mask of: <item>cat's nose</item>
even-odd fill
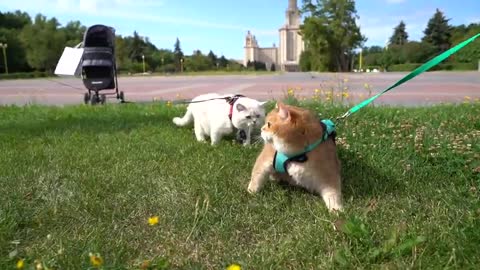
[[[255,120],[253,120],[253,124],[256,124],[257,121]]]

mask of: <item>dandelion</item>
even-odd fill
[[[344,98],[348,98],[349,97],[349,93],[347,92],[343,92],[342,95]]]
[[[103,265],[103,260],[98,253],[96,254],[89,253],[90,261],[90,262],[92,266],[97,268]]]
[[[23,269],[24,267],[24,259],[21,259],[17,261],[16,265],[16,269]]]
[[[172,102],[171,101],[167,101],[166,105],[167,107],[171,107],[172,106]]]
[[[467,96],[466,96],[463,98],[467,101],[471,100],[471,97]]]
[[[317,94],[321,91],[318,89],[316,89],[314,90],[316,94]]]
[[[148,221],[149,225],[152,226],[157,225],[159,222],[159,217],[157,216],[153,216],[149,218]]]
[[[241,270],[241,266],[237,264],[233,264],[229,265],[226,269],[227,270]]]
[[[365,89],[369,89],[370,87],[371,86],[367,83],[364,83],[364,87]]]
[[[293,96],[294,94],[294,90],[292,89],[288,89],[287,94]]]

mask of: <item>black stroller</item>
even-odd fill
[[[84,35],[83,44],[84,50],[81,62],[81,75],[84,86],[89,90],[84,97],[85,104],[91,103],[93,105],[100,103],[103,104],[106,102],[106,94],[99,94],[100,90],[111,89],[115,89],[114,93],[107,93],[107,94],[116,96],[122,103],[125,102],[124,97],[124,93],[118,91],[118,85],[116,64],[115,57],[115,32],[114,28],[103,25],[93,25],[87,29]]]

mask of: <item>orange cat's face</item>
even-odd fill
[[[267,115],[265,123],[261,130],[261,135],[265,142],[272,143],[276,145],[281,144],[290,144],[296,142],[302,141],[302,138],[305,132],[302,114],[305,113],[301,110],[290,106],[285,105],[281,103],[277,103],[277,108],[273,110]]]

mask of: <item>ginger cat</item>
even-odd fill
[[[261,135],[266,144],[259,155],[253,168],[248,190],[251,194],[259,191],[269,175],[272,180],[286,181],[291,184],[301,186],[314,193],[321,195],[329,211],[335,210],[342,211],[340,162],[337,156],[335,140],[332,136],[326,136],[326,126],[322,124],[314,113],[304,109],[283,104],[279,102],[274,110],[267,115],[265,124],[261,130]],[[278,157],[276,152],[282,153],[289,157],[303,153],[308,146],[316,143],[320,143],[299,159],[286,162],[282,173],[278,171],[278,166],[274,166],[274,159]]]

